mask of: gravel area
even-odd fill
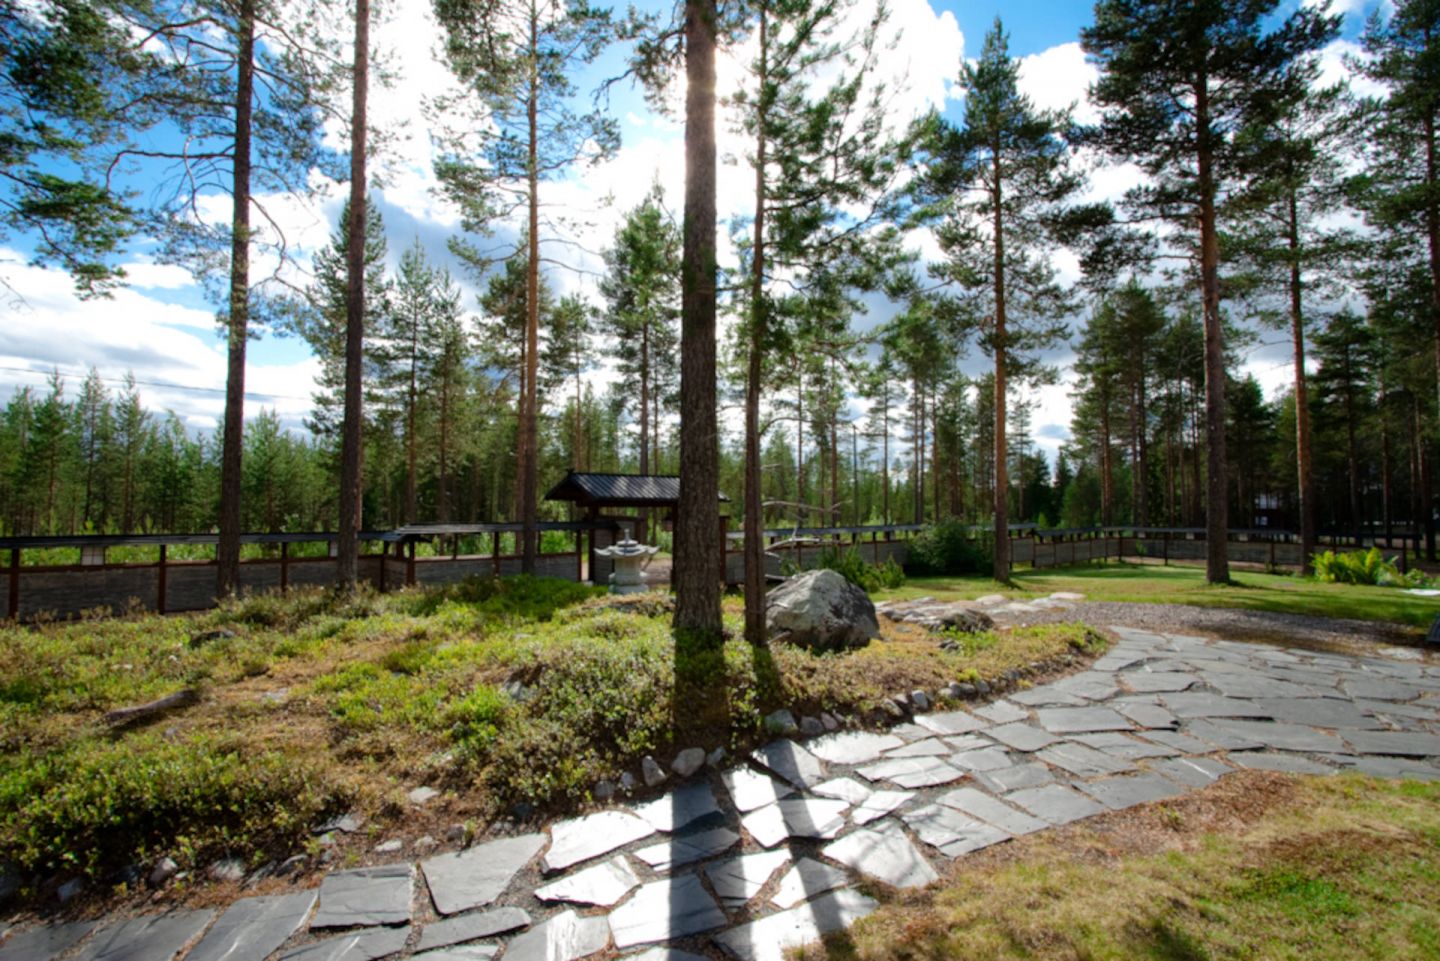
[[[1371,621],[1226,608],[1211,608],[1162,604],[1080,601],[1068,603],[1068,607],[1019,613],[1002,612],[992,608],[986,611],[1001,624],[1032,624],[1080,620],[1097,627],[1120,625],[1164,633],[1185,633],[1261,643],[1270,643],[1359,656],[1376,655],[1383,648],[1406,648],[1425,661],[1440,663],[1440,648],[1426,644],[1423,635],[1408,626]]]

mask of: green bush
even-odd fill
[[[871,593],[884,589],[898,588],[904,584],[904,570],[890,558],[878,565],[866,562],[854,548],[842,549],[832,546],[824,548],[815,564],[815,568],[833,570],[845,577],[848,581]],[[784,571],[787,575],[799,572],[792,569]]]
[[[948,520],[928,527],[911,541],[904,569],[906,574],[917,576],[947,576],[990,573],[993,569],[993,534],[973,534],[960,521]]]
[[[293,849],[322,815],[339,808],[340,802],[299,759],[274,752],[254,752],[239,741],[202,737],[175,743],[147,733],[118,742],[80,741],[57,753],[12,755],[0,763],[0,860],[12,860],[27,872],[99,874],[105,870],[167,854],[184,865],[198,865],[236,850],[281,854]]]
[[[1378,548],[1372,547],[1369,551],[1337,553],[1332,551],[1319,552],[1312,556],[1315,578],[1321,582],[1372,585],[1380,584],[1383,578],[1396,576],[1394,564],[1385,560]]]

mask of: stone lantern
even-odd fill
[[[658,552],[659,547],[643,545],[631,539],[631,528],[624,527],[622,540],[612,546],[596,550],[595,554],[612,560],[614,569],[610,577],[610,593],[627,594],[647,591],[642,564]]]

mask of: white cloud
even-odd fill
[[[1089,88],[1099,77],[1098,68],[1088,62],[1078,42],[1069,42],[1020,58],[1019,88],[1021,93],[1027,96],[1039,107],[1049,110],[1062,110],[1074,107],[1074,118],[1081,123],[1096,123],[1100,118],[1099,112],[1088,97]]]

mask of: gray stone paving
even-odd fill
[[[1323,775],[1354,771],[1385,777],[1440,780],[1440,667],[1382,658],[1356,658],[1116,628],[1119,643],[1086,671],[967,710],[924,712],[886,732],[843,730],[809,740],[774,740],[725,770],[704,769],[660,797],[554,823],[544,831],[494,840],[418,862],[434,910],[416,904],[414,865],[405,863],[333,872],[317,888],[289,895],[241,898],[223,912],[176,912],[110,922],[0,927],[0,961],[260,961],[367,961],[403,957],[441,961],[574,961],[601,954],[637,961],[693,961],[718,951],[741,961],[778,961],[785,948],[845,927],[877,906],[851,886],[861,877],[908,889],[932,883],[944,862],[1023,835],[1200,789],[1240,768]]]

